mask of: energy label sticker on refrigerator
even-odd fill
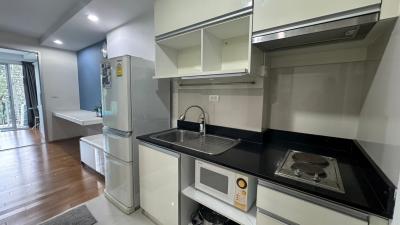
[[[119,77],[123,76],[123,71],[122,64],[120,63],[118,63],[116,69],[116,75]]]

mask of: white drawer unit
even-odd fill
[[[268,213],[264,212],[266,211],[258,210],[256,217],[257,225],[295,225],[293,224],[285,223],[285,222],[281,217],[279,220],[272,217],[268,215]]]
[[[155,11],[155,31],[156,35],[160,35],[186,27],[221,16],[243,9],[252,7],[252,0],[217,0],[219,1],[211,0],[156,0],[154,9]]]
[[[102,134],[98,134],[100,135],[95,135],[81,138],[80,141],[80,156],[81,160],[84,164],[102,175],[104,175],[105,165],[103,146],[104,138]]]
[[[337,0],[328,2],[319,0],[301,0],[303,1],[283,0],[276,1],[270,0],[254,0],[254,11],[253,31],[257,32],[290,25],[295,25],[297,23],[314,20],[327,19],[322,17],[331,16],[336,14],[345,15],[347,14],[352,15],[354,10],[359,10],[368,11],[368,7],[377,6],[381,5],[381,0]]]
[[[340,225],[368,225],[368,221],[366,221],[341,213],[315,204],[269,188],[258,184],[257,195],[257,205],[258,209],[257,216],[257,225]]]

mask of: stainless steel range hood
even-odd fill
[[[344,19],[308,26],[292,29],[282,31],[263,33],[265,34],[255,34],[252,39],[253,44],[265,50],[274,50],[302,46],[318,44],[328,42],[330,42],[363,39],[369,32],[379,19],[379,13],[372,13],[370,14]]]

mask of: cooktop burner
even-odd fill
[[[342,193],[345,193],[337,162],[337,160],[333,158],[319,155],[292,150],[289,150],[284,159],[280,164],[277,169],[275,173],[277,175],[323,188],[331,190]]]
[[[327,159],[326,160],[323,156],[307,153],[301,152],[297,152],[292,155],[293,160],[297,163],[302,163],[311,164],[320,165],[325,167],[329,165],[329,163]]]
[[[320,165],[315,165],[307,163],[299,163],[295,162],[295,163],[291,165],[291,169],[294,170],[296,176],[300,176],[298,175],[300,174],[296,175],[296,171],[301,172],[303,172],[309,175],[316,176],[324,178],[327,176],[323,168],[324,167],[318,166]]]

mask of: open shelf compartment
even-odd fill
[[[251,20],[250,16],[243,17],[205,28],[203,31],[202,44],[202,59],[203,71],[213,73],[213,71],[220,71],[245,70],[249,71],[250,67],[251,43],[251,34],[250,27]]]
[[[156,47],[156,78],[160,78],[177,77],[184,76],[188,74],[194,74],[202,72],[201,63],[201,30],[196,31],[190,32],[163,40],[157,42]]]
[[[237,76],[243,74],[254,74],[253,67],[257,68],[263,64],[263,54],[252,47],[251,42],[252,15],[247,15],[200,29],[158,41],[156,45],[156,74],[155,79],[162,78],[175,78],[186,77],[203,78],[200,76],[217,76],[215,75]]]
[[[200,191],[194,188],[194,186],[189,186],[182,190],[182,194],[196,202],[203,205],[220,214],[228,218],[233,221],[242,225],[256,225],[256,207],[254,203],[253,207],[247,212],[242,211],[234,207],[206,194],[206,193]]]

